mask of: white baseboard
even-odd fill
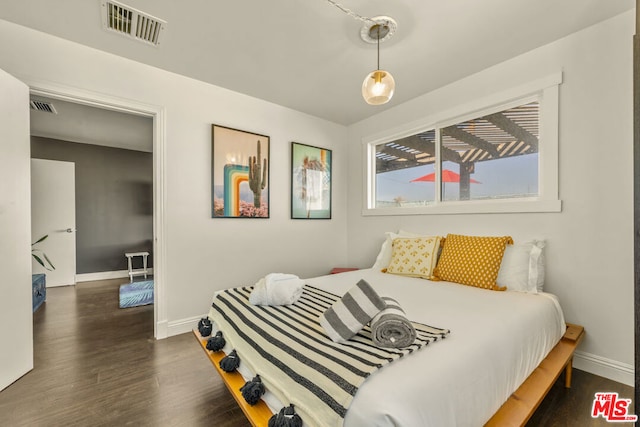
[[[76,274],[76,282],[84,282],[102,280],[106,280],[120,278],[129,278],[128,270],[121,270],[117,271],[113,271],[90,273],[80,274]],[[151,275],[153,274],[153,270],[154,269],[150,268],[148,274]]]
[[[62,287],[65,286],[73,286],[74,284],[75,283],[63,284],[65,283],[59,284],[54,284],[46,283],[46,288]]]
[[[166,320],[162,321],[157,322],[155,330],[155,338],[158,340],[168,338],[168,323]]]
[[[573,367],[603,377],[634,387],[634,367],[631,365],[584,352],[580,351],[575,351],[574,356]]]
[[[191,318],[183,319],[176,321],[168,322],[167,328],[168,336],[178,335],[189,332],[196,328],[200,319],[207,316],[206,313],[205,315],[197,316]]]

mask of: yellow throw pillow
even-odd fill
[[[514,244],[511,236],[495,237],[469,236],[448,234],[441,255],[433,274],[434,279],[448,281],[491,290],[505,290],[506,288],[498,286],[496,281],[504,253],[507,244]]]
[[[423,236],[421,237],[400,237],[393,239],[391,260],[386,270],[387,273],[410,276],[413,277],[430,278],[437,263],[437,257],[440,246],[441,236]]]

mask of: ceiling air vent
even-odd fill
[[[33,110],[45,112],[54,114],[58,114],[54,106],[49,102],[37,100],[30,100],[30,108]]]
[[[102,0],[102,20],[104,28],[149,44],[156,46],[160,44],[161,36],[167,22],[150,15],[125,5],[112,0],[106,1]]]

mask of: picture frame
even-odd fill
[[[212,129],[211,207],[212,218],[269,218],[269,191],[270,157],[270,137],[268,136],[213,124]]]
[[[332,189],[332,150],[294,142],[292,142],[291,155],[291,219],[331,219]]]

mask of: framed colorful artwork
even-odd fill
[[[330,150],[298,143],[292,141],[292,149],[291,158],[292,162],[291,191],[291,219],[331,219],[332,173],[332,151]]]
[[[221,126],[213,124],[212,129],[212,184],[211,188],[212,212],[212,218],[269,218],[269,168],[270,138],[266,136]]]

